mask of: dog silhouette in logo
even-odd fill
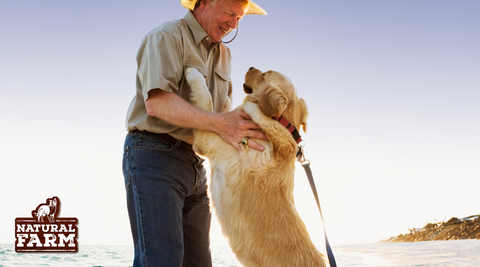
[[[44,222],[44,218],[47,218],[48,222],[52,223],[55,222],[59,208],[60,201],[59,201],[58,197],[53,197],[46,200],[46,203],[38,205],[36,209],[32,211],[32,216],[36,218],[40,222]]]

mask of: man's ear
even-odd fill
[[[260,108],[265,115],[269,117],[278,117],[284,112],[288,105],[288,101],[286,96],[281,89],[275,86],[270,85],[264,92],[260,98],[258,103]]]
[[[304,99],[300,98],[298,102],[299,106],[300,118],[300,125],[303,129],[303,130],[306,134],[307,127],[307,123],[308,111],[306,103]]]
[[[198,7],[200,7],[201,10],[204,11],[206,6],[207,2],[206,0],[201,0],[197,1],[195,5],[197,6],[193,9],[195,10]]]

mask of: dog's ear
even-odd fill
[[[300,125],[305,133],[306,133],[307,127],[307,123],[308,111],[306,103],[304,99],[300,98],[298,102],[299,106],[300,118]]]
[[[275,86],[270,85],[264,92],[260,98],[258,103],[260,108],[265,115],[269,117],[279,117],[284,111],[287,107],[288,101],[286,96],[281,89]]]

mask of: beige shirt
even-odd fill
[[[190,94],[191,90],[185,79],[184,70],[189,67],[194,67],[205,77],[207,85],[212,96],[214,109],[215,112],[228,112],[231,106],[232,86],[230,77],[231,69],[231,59],[230,50],[222,43],[213,43],[191,12],[189,11],[183,19],[172,21],[160,25],[145,36],[137,54],[137,63],[136,94],[128,109],[126,121],[127,132],[135,129],[157,133],[167,133],[176,138],[192,144],[194,139],[193,132],[191,128],[181,128],[154,117],[148,115],[145,106],[149,91],[157,88],[174,93],[190,103]]]

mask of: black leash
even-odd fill
[[[321,209],[319,200],[318,195],[314,181],[312,172],[310,167],[310,163],[309,160],[306,160],[303,152],[303,148],[304,147],[300,146],[299,147],[296,157],[297,155],[297,161],[299,161],[305,170],[307,176],[312,190],[320,213],[323,224],[325,238],[326,244],[326,249],[328,258],[330,265],[330,267],[337,267],[333,252],[330,245],[326,234],[325,225],[322,212]]]

